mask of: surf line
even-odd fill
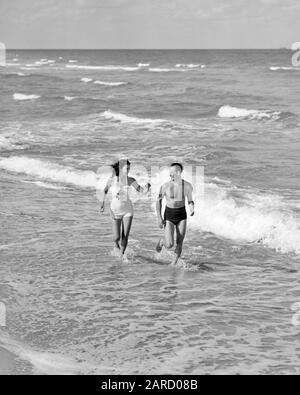
[[[109,380],[107,381],[103,381],[101,384],[101,390],[118,390],[127,391],[130,393],[132,393],[134,391],[136,383],[128,381],[128,382],[123,381],[125,382],[118,381],[120,382]]]

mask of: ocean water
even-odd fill
[[[20,357],[14,373],[106,374],[167,374],[231,374],[264,373],[299,374],[299,345],[300,327],[292,323],[294,303],[300,302],[299,281],[300,246],[300,133],[300,70],[291,65],[291,51],[8,51],[8,65],[0,70],[0,301],[5,304],[7,313],[6,328],[0,328],[0,345]],[[96,191],[103,183],[103,174],[97,170],[124,156],[132,161],[132,172],[142,183],[148,180],[138,167],[152,168],[153,197],[145,196],[135,202],[135,215],[127,261],[122,263],[111,254],[111,222],[108,214],[100,215]],[[195,182],[196,217],[190,220],[183,258],[176,267],[171,265],[171,253],[155,254],[155,246],[161,233],[157,226],[153,205],[158,184],[164,180],[166,173],[161,169],[176,159],[186,165],[185,177]],[[204,184],[191,173],[205,168]]]

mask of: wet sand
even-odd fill
[[[0,347],[0,375],[12,375],[14,370],[15,364],[15,359],[16,359],[14,355],[8,351]]]

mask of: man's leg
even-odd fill
[[[165,239],[163,243],[164,246],[168,249],[172,249],[174,246],[174,240],[175,226],[172,222],[168,221],[166,221],[165,232]]]
[[[175,226],[172,222],[168,221],[166,221],[165,229],[164,234],[165,232],[165,236],[164,240],[162,239],[160,239],[158,244],[156,248],[157,252],[159,252],[159,254],[164,246],[167,249],[172,249],[174,245],[174,240]]]
[[[187,220],[183,220],[178,224],[176,228],[177,234],[177,245],[175,250],[176,256],[177,254],[176,263],[177,263],[182,254],[183,245],[186,234],[187,226]]]

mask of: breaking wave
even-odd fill
[[[206,68],[206,66],[201,64],[178,64],[177,63],[176,68],[182,68],[193,69],[197,69],[201,68],[202,69]]]
[[[70,184],[83,188],[96,188],[98,179],[96,173],[89,171],[82,171],[69,167],[64,166],[26,157],[16,157],[12,157],[0,159],[0,168],[9,171],[17,173],[24,174],[59,183]]]
[[[28,101],[36,100],[40,98],[40,96],[36,95],[28,95],[17,93],[16,92],[13,96],[14,100],[17,101],[26,101],[30,100]]]
[[[136,71],[140,70],[140,67],[119,66],[93,66],[73,65],[66,65],[66,68],[72,69],[85,70],[89,70],[116,71]]]
[[[83,78],[82,77],[81,82],[88,83],[93,81],[93,79],[89,78]]]
[[[195,216],[189,219],[190,225],[197,232],[207,232],[231,241],[235,243],[259,244],[282,253],[300,254],[300,216],[296,206],[292,206],[281,196],[271,193],[267,194],[253,189],[245,189],[238,187],[227,181],[222,182],[211,179],[201,180],[194,184],[194,196],[196,204],[196,211]],[[152,178],[153,196],[157,196],[160,185],[168,180],[168,171],[164,170]],[[184,178],[189,181],[193,182],[193,175],[185,171]]]
[[[22,142],[18,141],[18,139],[15,139],[11,137],[5,136],[1,136],[0,134],[0,151],[4,151],[21,150],[25,149],[29,146],[23,144]]]
[[[161,73],[178,72],[183,72],[187,71],[186,69],[176,68],[149,68],[149,72],[157,73]]]
[[[190,221],[191,227],[200,232],[208,232],[235,242],[248,243],[258,243],[282,253],[291,253],[300,254],[300,219],[298,210],[285,202],[284,198],[275,194],[266,194],[259,191],[239,188],[229,183],[218,184],[209,179],[204,185],[195,185],[196,215]],[[0,168],[8,171],[31,176],[57,183],[70,184],[80,188],[89,188],[98,189],[103,187],[103,181],[107,179],[107,174],[98,175],[92,171],[84,171],[73,168],[26,157],[18,157],[0,158]],[[159,185],[163,178],[158,174],[159,181],[152,179],[153,189],[153,196],[156,195],[156,184]],[[167,177],[167,171],[164,176]]]
[[[261,120],[265,119],[274,120],[278,120],[281,118],[282,114],[281,112],[253,110],[244,109],[240,108],[232,107],[228,105],[224,105],[226,106],[221,107],[218,112],[218,116],[222,118],[244,118],[252,120]]]
[[[94,84],[103,86],[112,87],[116,87],[128,85],[128,83],[124,82],[108,82],[100,81],[96,80],[95,82],[94,80]]]
[[[78,97],[66,96],[64,98],[65,101],[72,101],[76,99]]]
[[[128,116],[124,114],[114,112],[110,111],[105,111],[100,115],[104,118],[108,120],[113,121],[124,123],[130,123],[139,125],[144,124],[157,124],[155,125],[162,124],[172,124],[171,122],[166,120],[160,119],[154,119],[140,118]]]
[[[285,67],[274,66],[270,67],[270,70],[273,71],[300,71],[300,68],[294,67]]]
[[[235,198],[233,192],[212,183],[205,184],[204,194],[196,196],[197,204],[197,212],[191,223],[194,228],[202,231],[209,232],[236,242],[259,243],[282,253],[291,253],[300,254],[300,219],[296,212],[289,210],[279,196],[273,195],[264,196],[257,193],[249,193],[242,191],[241,198]]]

